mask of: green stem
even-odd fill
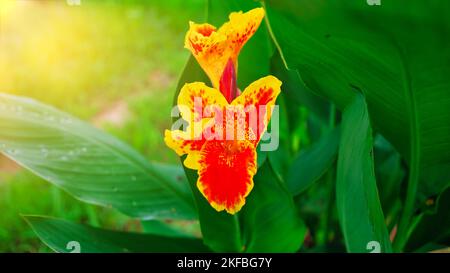
[[[408,183],[407,193],[404,208],[400,220],[398,227],[397,234],[395,238],[393,247],[395,252],[401,252],[406,244],[409,236],[409,227],[411,219],[414,213],[414,207],[416,194],[418,186],[418,167],[412,168],[417,170],[410,170],[410,177]]]
[[[234,234],[236,234],[236,238],[235,238],[238,243],[238,247],[237,251],[238,253],[245,252],[245,247],[243,244],[244,242],[242,241],[241,234],[240,222],[238,217],[237,215],[233,215],[233,223],[237,232]]]
[[[402,215],[401,216],[393,247],[395,252],[401,252],[406,244],[409,236],[410,226],[410,222],[414,212],[414,208],[418,186],[419,181],[420,155],[420,145],[419,120],[417,111],[415,94],[412,89],[410,75],[408,74],[406,69],[404,69],[403,74],[406,83],[405,90],[405,96],[408,108],[410,112],[410,162],[407,192]],[[406,68],[407,60],[400,47],[399,48],[400,55],[398,55]]]
[[[266,12],[266,15],[264,16],[264,20],[266,24],[268,32],[272,39],[275,45],[275,46],[280,54],[280,56],[286,68],[289,69],[288,65],[284,56],[284,54],[274,34],[268,17],[269,17],[267,13],[267,9],[264,1],[259,2]]]

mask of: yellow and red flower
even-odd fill
[[[245,13],[239,12],[234,12],[230,14],[229,21],[225,23],[217,30],[215,26],[208,24],[197,24],[190,21],[190,28],[187,33],[185,39],[185,48],[189,49],[209,78],[215,88],[220,90],[219,82],[223,72],[229,60],[233,61],[233,66],[237,69],[238,65],[237,61],[239,52],[244,45],[257,30],[264,16],[264,10],[261,8],[255,8]]]
[[[188,122],[187,130],[165,130],[165,143],[180,156],[187,154],[183,164],[187,167],[198,171],[197,187],[210,204],[218,211],[226,210],[230,215],[238,212],[245,203],[245,199],[253,187],[253,178],[257,170],[257,160],[256,148],[270,120],[273,106],[280,91],[281,82],[273,76],[264,77],[252,83],[240,94],[239,90],[236,85],[236,75],[237,57],[240,50],[245,43],[257,29],[264,15],[263,9],[258,8],[245,13],[232,13],[229,21],[216,31],[215,27],[208,24],[196,24],[191,22],[189,31],[186,36],[186,47],[191,50],[193,54],[212,81],[214,89],[201,82],[188,83],[183,86],[178,97],[177,104],[183,119]]]

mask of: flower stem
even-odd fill
[[[393,247],[395,252],[401,252],[405,246],[407,242],[410,233],[409,231],[409,227],[412,217],[414,213],[414,206],[418,185],[418,168],[414,166],[411,166],[409,176],[408,184],[407,193],[403,210],[399,223],[398,228],[397,234],[394,241]]]

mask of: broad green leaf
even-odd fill
[[[335,127],[332,131],[325,135],[319,140],[311,146],[301,151],[297,158],[293,162],[289,170],[287,177],[287,185],[292,194],[295,195],[299,194],[305,190],[322,176],[329,168],[332,165],[336,158],[339,141],[339,137],[340,131],[339,127]]]
[[[308,88],[330,99],[342,110],[349,102],[355,89],[362,91],[366,98],[374,128],[390,141],[406,160],[410,168],[411,192],[414,193],[416,187],[425,196],[432,196],[442,191],[450,182],[450,110],[449,92],[450,88],[450,45],[450,2],[436,0],[384,1],[381,6],[370,6],[364,1],[309,1],[305,0],[293,1],[283,1],[267,0],[265,4],[271,32],[279,50],[289,68],[297,71]]]
[[[290,129],[291,121],[288,115],[288,106],[284,92],[282,92],[278,97],[276,103],[278,107],[278,112],[276,116],[273,112],[266,134],[270,133],[270,139],[265,141],[263,136],[260,145],[264,142],[274,147],[273,150],[267,152],[268,159],[274,171],[279,180],[285,182],[287,170],[292,160],[291,145],[291,136]],[[276,127],[272,126],[278,124]]]
[[[271,74],[277,77],[282,83],[282,92],[279,101],[284,100],[286,109],[280,108],[281,111],[286,110],[287,121],[289,132],[284,136],[290,143],[291,152],[297,153],[300,147],[307,146],[310,144],[310,138],[314,140],[321,136],[324,131],[329,128],[330,122],[330,112],[331,106],[328,101],[316,95],[304,85],[297,71],[287,69],[284,64],[279,52],[277,50],[271,58]],[[280,115],[282,119],[285,116]]]
[[[71,116],[56,109],[33,100],[4,94],[0,94],[0,151],[8,157],[37,175],[58,186],[77,198],[86,202],[115,208],[124,213],[134,217],[153,218],[194,219],[196,214],[192,196],[185,177],[181,168],[163,164],[152,164],[127,145],[113,137]]]
[[[259,170],[255,177],[255,186],[239,216],[242,228],[242,241],[245,252],[294,252],[298,250],[302,244],[306,233],[306,227],[300,218],[294,204],[292,197],[287,189],[277,177],[269,161],[266,161],[264,165]]]
[[[282,142],[276,150],[268,152],[268,159],[274,170],[274,172],[279,180],[285,183],[287,170],[289,167],[290,162],[292,161],[291,156],[288,149],[289,147]]]
[[[341,136],[337,168],[336,194],[338,215],[347,250],[350,252],[367,252],[367,244],[372,241],[379,242],[382,252],[391,252],[391,246],[378,195],[374,171],[372,152],[372,132],[366,104],[364,98],[361,94],[356,94],[353,102],[344,110],[341,128]]]
[[[79,247],[79,253],[117,253],[130,252],[134,253],[163,252],[174,252],[178,253],[183,252],[209,252],[210,250],[203,245],[202,241],[198,239],[182,238],[176,238],[147,234],[121,232],[102,229],[74,223],[64,220],[39,216],[24,216],[26,220],[41,240],[52,249],[57,252],[68,253]]]
[[[197,178],[195,171],[186,169],[188,178],[192,182],[199,210],[199,217],[204,241],[211,248],[217,251],[248,252],[295,252],[301,247],[306,231],[306,227],[299,217],[291,195],[275,174],[267,160],[259,169],[254,179],[254,187],[241,211],[236,215],[230,215],[225,212],[219,212],[215,211],[197,189],[195,185]]]
[[[257,150],[257,168],[260,168],[265,162],[268,156],[266,155],[269,154],[265,151],[261,151],[260,146],[261,145],[258,145]]]
[[[237,215],[231,215],[225,212],[226,211],[217,212],[207,201],[196,186],[198,177],[197,172],[193,170],[185,168],[185,171],[192,189],[197,205],[200,224],[203,240],[207,246],[216,252],[241,252],[243,249],[239,219]]]
[[[320,97],[307,87],[296,70],[288,70],[285,66],[279,52],[276,50],[271,60],[271,73],[279,79],[282,83],[282,94],[286,97],[286,101],[289,107],[288,108],[290,118],[290,125],[299,122],[299,120],[296,112],[292,113],[299,105],[305,106],[317,116],[321,121],[328,122],[329,116],[329,103],[325,99]]]

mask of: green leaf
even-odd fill
[[[268,152],[266,151],[262,151],[260,147],[260,143],[257,148],[257,168],[259,168],[264,164],[267,159],[268,155]]]
[[[267,132],[270,132],[270,137],[269,141],[261,140],[261,143],[267,143],[271,142],[275,145],[275,141],[278,141],[278,147],[272,151],[268,151],[267,154],[268,158],[275,173],[279,180],[284,182],[286,179],[286,174],[290,164],[292,160],[291,149],[291,140],[290,127],[291,123],[289,119],[288,112],[288,105],[286,102],[286,95],[282,92],[278,97],[276,103],[279,107],[277,118],[273,113],[272,116],[271,121],[268,126]],[[275,128],[271,127],[278,122],[278,126]],[[274,119],[278,118],[278,120]]]
[[[211,206],[196,186],[198,177],[197,172],[193,170],[185,168],[185,171],[191,186],[195,199],[197,205],[200,224],[203,240],[207,246],[216,252],[241,252],[243,249],[239,219],[237,215],[230,215],[224,211],[218,212]]]
[[[402,183],[405,177],[405,172],[402,164],[400,155],[393,148],[391,144],[386,141],[381,135],[377,134],[374,140],[374,159],[377,184],[379,191],[380,199],[386,218],[390,220],[390,225],[394,226],[395,222],[393,222],[398,213],[400,206],[400,202]]]
[[[62,188],[77,198],[86,202],[115,208],[124,213],[134,217],[147,218],[159,218],[192,219],[196,218],[196,214],[192,196],[185,177],[181,168],[163,164],[152,164],[127,145],[113,137],[71,116],[56,109],[33,100],[4,94],[0,94],[0,151],[19,164],[48,181]]]
[[[300,106],[300,105],[305,106],[317,116],[320,121],[327,123],[329,118],[329,108],[330,110],[329,102],[315,94],[312,90],[309,90],[302,80],[297,70],[288,70],[285,66],[279,52],[276,51],[271,60],[271,73],[279,79],[282,83],[282,93],[286,98],[286,102],[289,106],[287,110],[291,112]],[[299,122],[297,115],[299,113],[290,113],[291,118],[290,125]]]
[[[287,177],[287,185],[290,191],[293,195],[297,195],[301,193],[319,179],[332,165],[336,158],[339,141],[340,130],[339,127],[335,127],[332,131],[325,135],[319,140],[311,146],[302,150],[298,156],[293,162],[289,170]]]
[[[304,0],[294,1],[278,1],[268,0],[266,6],[271,33],[288,67],[297,71],[308,88],[330,99],[342,110],[349,102],[355,89],[361,90],[365,95],[374,127],[388,139],[406,160],[410,166],[411,194],[413,196],[416,188],[426,196],[439,194],[450,182],[450,111],[450,102],[448,98],[450,85],[450,46],[450,1],[433,1],[411,0],[406,5],[404,1],[386,1],[379,7],[370,6],[363,1],[339,1],[313,2]]]
[[[336,196],[338,214],[347,249],[350,252],[369,252],[366,248],[369,242],[374,241],[379,242],[382,252],[391,252],[391,246],[380,203],[377,190],[374,169],[372,153],[372,133],[366,104],[363,96],[357,93],[353,102],[344,110],[341,130],[341,137],[337,167]]]
[[[197,239],[181,238],[175,238],[148,234],[130,233],[107,230],[84,225],[77,224],[59,219],[37,216],[25,216],[25,219],[30,225],[42,241],[52,249],[57,252],[67,253],[72,251],[74,244],[79,245],[79,249],[80,253],[112,253],[135,252],[139,253],[156,252],[174,252],[178,253],[183,252],[209,252],[209,249],[204,246],[201,240]]]
[[[254,180],[254,187],[241,211],[235,215],[230,215],[223,211],[218,213],[207,201],[196,187],[197,173],[189,169],[185,169],[193,190],[199,211],[199,216],[204,242],[212,249],[219,252],[296,252],[300,247],[306,233],[306,227],[299,216],[291,195],[275,174],[268,160],[259,168]]]
[[[269,161],[266,161],[264,165],[259,169],[254,179],[255,183],[254,189],[248,197],[246,203],[238,217],[241,221],[243,245],[246,252],[295,252],[300,248],[306,234],[306,226],[300,218],[294,204],[292,197],[285,186],[277,177]]]

